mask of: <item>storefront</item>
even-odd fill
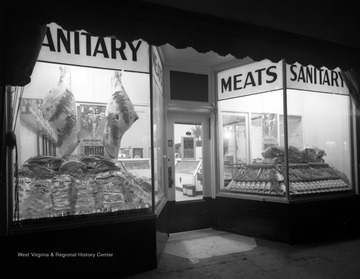
[[[163,146],[164,108],[162,78],[162,63],[157,49],[140,40],[128,43],[115,38],[94,36],[84,31],[66,31],[54,22],[47,25],[43,42],[29,84],[23,87],[7,86],[5,92],[9,113],[7,117],[8,136],[16,139],[13,146],[8,146],[7,169],[7,181],[12,187],[8,194],[8,229],[7,250],[19,265],[36,266],[40,263],[61,264],[71,262],[90,264],[96,259],[104,262],[104,269],[114,270],[116,262],[121,261],[125,264],[120,274],[133,273],[128,267],[133,267],[135,261],[141,261],[138,271],[156,268],[157,251],[162,251],[167,236],[166,231],[157,230],[155,226],[160,223],[160,212],[166,204],[163,164]]]
[[[340,69],[329,70],[324,67],[318,69],[312,66],[303,66],[298,63],[290,65],[283,61],[273,63],[267,60],[261,61],[219,72],[217,76],[219,137],[218,142],[219,182],[220,188],[216,200],[217,223],[218,228],[291,242],[308,240],[313,241],[324,238],[332,226],[336,231],[336,222],[343,222],[344,229],[352,222],[345,216],[349,213],[340,208],[346,208],[346,203],[351,203],[358,186],[357,159],[357,141],[355,125],[357,113]]]
[[[221,20],[216,27],[209,19],[192,17],[194,30],[201,38],[188,34],[187,15],[183,18],[184,26],[171,19],[167,23],[155,21],[149,12],[166,13],[174,10],[127,11],[122,19],[128,23],[126,30],[116,25],[112,12],[87,8],[83,16],[84,22],[70,19],[79,9],[71,10],[66,18],[59,11],[42,14],[34,10],[34,14],[39,16],[33,32],[27,31],[33,44],[16,59],[7,62],[2,74],[3,115],[2,142],[1,235],[11,260],[20,266],[34,271],[45,264],[60,268],[65,262],[80,274],[105,274],[117,270],[120,276],[156,268],[170,232],[212,227],[221,230],[292,243],[359,234],[359,173],[358,169],[359,105],[358,84],[354,74],[358,70],[359,52],[329,44],[319,57],[319,50],[325,44],[308,38],[295,46],[287,36],[277,32],[272,33],[274,40],[267,40],[261,28],[240,29]],[[189,46],[204,52],[214,50],[219,56],[231,53],[233,58],[201,69],[188,65],[168,63],[163,47],[168,43],[177,48]],[[176,126],[187,125],[181,134],[176,135]],[[102,267],[93,271],[94,258]],[[304,55],[294,54],[305,44]],[[29,18],[23,17],[20,23],[34,23]],[[93,21],[95,15],[104,21],[100,24]],[[265,43],[268,50],[253,47]],[[255,40],[247,31],[258,36]],[[186,200],[178,200],[177,194]]]

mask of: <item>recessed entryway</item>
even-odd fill
[[[165,248],[165,253],[181,257],[187,258],[193,261],[211,257],[243,252],[254,249],[257,245],[254,238],[211,229],[206,229],[204,230],[200,230],[177,233],[171,234]]]

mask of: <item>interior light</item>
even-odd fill
[[[224,135],[224,137],[228,139],[229,138],[231,137],[231,133],[230,132],[226,132]]]

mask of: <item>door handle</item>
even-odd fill
[[[171,188],[173,187],[173,182],[174,182],[172,178],[172,167],[168,167],[168,187]]]

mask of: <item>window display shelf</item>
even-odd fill
[[[278,166],[271,164],[250,164],[248,165],[244,165],[237,170],[233,178],[229,184],[225,187],[223,191],[237,192],[241,193],[266,195],[279,196],[285,196],[285,191],[286,191],[284,183],[275,178],[281,176],[281,174]]]
[[[327,193],[351,191],[350,183],[345,175],[324,163],[311,163],[307,164],[304,163],[300,164],[291,164],[289,167],[289,185],[290,195],[296,196],[323,193]],[[233,178],[227,186],[221,191],[226,192],[230,192],[251,194],[277,196],[285,196],[286,190],[284,179],[284,172],[281,164],[251,164],[243,166],[237,170]]]
[[[19,179],[19,215],[20,219],[30,219],[45,218],[72,215],[78,215],[119,211],[138,209],[151,209],[151,184],[135,176],[121,168],[122,167],[106,157],[94,155],[80,157],[79,160],[65,160],[58,157],[50,157],[52,156],[30,158],[18,171]]]
[[[323,163],[309,163],[308,165],[294,166],[290,165],[289,170],[289,181],[290,195],[301,195],[312,194],[325,193],[336,192],[351,191],[350,183],[344,174],[331,167],[327,164]]]
[[[290,196],[297,196],[338,192],[351,191],[350,182],[344,174],[324,162],[323,155],[323,151],[320,150],[316,153],[314,149],[307,148],[299,150],[291,145],[288,150],[288,158],[289,162],[288,166],[289,188],[289,192]],[[284,149],[279,147],[269,147],[262,153],[263,159],[256,159],[253,164],[246,164],[233,165],[233,178],[227,186],[222,190],[233,192],[259,195],[276,196],[284,197],[286,193],[285,176],[285,168],[284,155],[285,157]]]

